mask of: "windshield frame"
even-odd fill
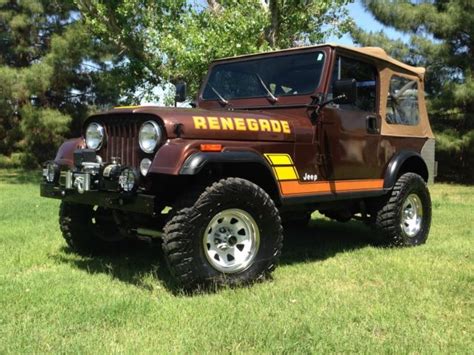
[[[226,98],[232,107],[244,107],[248,106],[267,107],[276,107],[284,105],[303,105],[308,104],[312,95],[323,91],[322,89],[327,78],[327,73],[331,60],[331,52],[329,46],[313,46],[313,47],[289,49],[277,52],[270,52],[234,58],[219,60],[212,62],[205,78],[201,86],[198,96],[198,103],[200,107],[207,108],[213,108],[221,106],[218,99],[204,99],[203,94],[215,66],[229,63],[253,61],[259,59],[288,56],[312,53],[317,52],[322,52],[324,56],[321,72],[319,79],[319,83],[315,83],[314,89],[310,92],[291,95],[281,95],[277,96],[278,102],[270,103],[267,95],[239,98]]]

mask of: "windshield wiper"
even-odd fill
[[[216,95],[218,97],[218,101],[224,106],[230,106],[229,102],[209,83],[208,84],[211,89]]]
[[[267,93],[267,99],[272,103],[274,103],[278,101],[278,98],[274,96],[267,86],[266,85],[263,80],[258,73],[255,73],[255,74],[259,81],[262,87]]]

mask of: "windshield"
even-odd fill
[[[225,100],[243,98],[292,96],[312,93],[319,84],[325,55],[322,51],[315,51],[307,53],[303,53],[235,62],[218,64],[213,67],[202,95],[204,100],[220,100],[219,95]]]

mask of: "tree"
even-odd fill
[[[430,118],[437,135],[437,158],[439,162],[439,174],[443,178],[474,182],[474,48],[473,44],[474,26],[474,2],[467,0],[427,0],[414,3],[407,0],[363,0],[364,7],[381,23],[409,35],[410,39],[407,44],[402,40],[391,40],[381,32],[377,33],[367,33],[357,28],[352,31],[352,35],[356,42],[365,45],[381,46],[394,57],[417,66],[427,67],[426,88],[428,96]]]
[[[0,2],[0,154],[7,155],[20,151],[24,165],[33,166],[53,156],[58,145],[71,132],[77,136],[82,121],[91,105],[101,106],[117,101],[120,90],[112,78],[121,67],[113,67],[114,57],[109,54],[106,47],[91,38],[80,18],[80,14],[72,1],[31,0],[27,1],[11,0]]]
[[[107,2],[96,0],[76,0],[79,7],[93,33],[126,55],[137,76],[142,77],[143,95],[150,94],[157,84],[185,79],[189,83],[191,96],[196,94],[201,79],[211,61],[215,58],[321,42],[329,33],[340,35],[348,30],[352,23],[344,6],[352,0],[209,0],[199,3],[182,0],[118,0]],[[142,97],[136,97],[134,101],[139,101]]]

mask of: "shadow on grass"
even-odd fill
[[[39,184],[41,181],[41,170],[32,170],[10,169],[0,169],[0,183],[11,184]]]
[[[321,261],[332,257],[339,253],[358,249],[374,244],[374,240],[371,236],[373,230],[362,222],[354,221],[343,223],[322,219],[317,219],[310,222],[308,226],[291,227],[286,229],[283,249],[280,261],[280,265],[287,265],[307,261]]]
[[[177,286],[174,282],[166,266],[163,256],[160,244],[157,242],[153,242],[142,240],[130,240],[122,249],[107,253],[91,256],[80,256],[67,246],[62,247],[62,253],[52,256],[57,261],[70,264],[91,274],[103,273],[109,275],[113,278],[151,291],[154,287],[154,282],[150,282],[150,277],[154,280],[159,279],[166,288],[173,293],[177,293],[179,291]]]
[[[165,288],[175,295],[182,295],[183,293],[174,282],[166,266],[159,243],[138,240],[129,242],[126,248],[111,255],[102,255],[90,257],[79,257],[67,247],[62,248],[63,253],[53,256],[58,261],[70,264],[91,274],[104,273],[117,279],[151,291],[154,287],[153,279],[159,279]],[[286,230],[283,252],[280,261],[280,266],[288,265],[305,261],[322,261],[332,257],[339,253],[346,252],[365,247],[371,244],[370,235],[371,229],[360,222],[339,223],[320,219],[311,221],[308,226],[293,227]]]

